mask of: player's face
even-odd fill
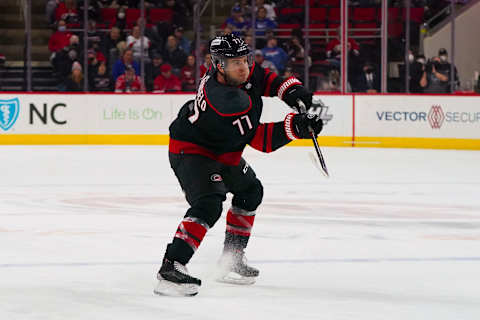
[[[247,56],[242,57],[227,59],[226,65],[224,70],[231,85],[239,85],[247,81],[249,74],[249,64]]]

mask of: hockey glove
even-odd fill
[[[311,114],[295,114],[292,119],[292,129],[296,137],[303,139],[307,139],[311,137],[310,129],[313,130],[315,137],[320,133],[323,127],[323,122],[319,115]]]
[[[294,85],[286,90],[284,94],[284,101],[291,107],[296,111],[300,113],[308,111],[312,104],[312,93],[304,87],[300,85]],[[306,110],[303,111],[301,110],[297,100],[301,100],[305,104]]]

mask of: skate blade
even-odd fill
[[[179,284],[163,279],[159,279],[158,283],[153,292],[158,295],[171,296],[177,297],[188,296],[194,296],[198,294],[199,286],[195,284]]]
[[[237,273],[233,272],[229,272],[229,273],[217,276],[216,281],[218,282],[231,284],[242,285],[251,285],[255,283],[256,281],[256,277],[248,277],[242,276]]]

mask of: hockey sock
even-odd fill
[[[227,213],[226,232],[224,246],[224,250],[242,250],[246,248],[251,232],[254,223],[255,215],[255,211],[247,211],[233,206]]]
[[[176,232],[172,243],[167,246],[167,250],[165,256],[168,260],[177,261],[186,265],[200,245],[209,227],[203,220],[195,217],[185,217],[179,225]]]

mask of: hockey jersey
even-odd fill
[[[200,81],[195,100],[188,101],[181,109],[177,117],[170,126],[170,135],[169,152],[177,154],[199,154],[228,165],[238,165],[243,151],[247,144],[263,152],[271,152],[283,146],[296,138],[291,126],[291,119],[294,114],[288,114],[284,121],[273,123],[260,123],[263,106],[262,96],[279,96],[282,100],[285,91],[291,87],[302,83],[294,77],[285,79],[272,72],[257,65],[253,64],[247,82],[238,87],[223,85],[217,81],[215,72],[210,71]]]

